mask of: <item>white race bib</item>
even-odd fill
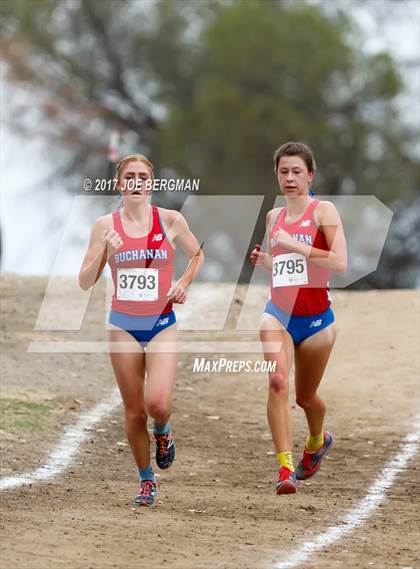
[[[153,301],[158,300],[158,270],[149,268],[119,268],[117,271],[117,300],[143,301]]]
[[[297,253],[291,253],[287,254],[283,254],[273,257],[273,270],[272,275],[273,283],[273,287],[299,286],[308,284],[307,263],[306,257]]]

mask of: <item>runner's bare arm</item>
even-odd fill
[[[272,226],[273,212],[278,210],[272,210],[267,213],[266,220],[267,249],[267,253],[261,252],[261,244],[256,244],[250,256],[251,263],[255,266],[261,266],[266,270],[270,272],[272,271],[272,258],[270,238],[269,237],[271,232]]]
[[[184,217],[178,212],[172,213],[172,225],[170,231],[171,239],[182,248],[189,258],[189,262],[187,267],[183,274],[169,292],[168,295],[174,302],[181,303],[185,302],[186,296],[186,290],[196,276],[204,261],[204,255],[202,249],[195,236],[191,231]]]
[[[334,204],[328,201],[322,201],[318,207],[318,222],[320,230],[324,235],[326,240],[329,251],[327,251],[328,255],[326,258],[321,255],[317,254],[317,250],[325,254],[325,250],[313,249],[310,257],[313,262],[318,265],[329,269],[336,272],[342,273],[346,272],[348,259],[347,250],[347,245],[342,223],[340,216]]]
[[[267,248],[267,252],[266,256],[264,260],[264,268],[271,273],[272,271],[272,252],[270,235],[276,218],[277,217],[278,209],[273,209],[267,213],[266,220],[266,230]]]
[[[117,232],[110,228],[108,219],[104,216],[97,219],[92,229],[89,242],[88,249],[82,263],[81,269],[79,275],[79,285],[83,290],[87,290],[96,283],[102,273],[107,260],[107,248],[109,247],[111,253],[118,249],[120,238]]]
[[[335,272],[342,273],[347,270],[347,246],[341,219],[334,204],[328,201],[322,201],[316,209],[316,215],[319,228],[324,235],[328,246],[328,250],[319,249],[299,241],[291,236],[285,231],[281,229],[275,233],[276,243],[290,250],[298,253],[310,259],[315,264],[324,268]]]

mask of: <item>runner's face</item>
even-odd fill
[[[281,192],[286,196],[299,196],[307,194],[314,175],[315,174],[309,172],[307,166],[302,158],[298,156],[284,156],[280,158],[277,174],[277,176]]]
[[[129,199],[131,201],[143,201],[151,195],[152,187],[152,178],[150,170],[144,162],[136,161],[132,161],[124,165],[119,177],[120,190],[125,200]]]

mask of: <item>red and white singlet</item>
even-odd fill
[[[153,219],[151,231],[146,237],[132,238],[125,233],[121,220],[120,209],[113,212],[113,222],[114,230],[119,233],[123,242],[122,247],[108,259],[108,263],[111,269],[114,286],[114,293],[112,299],[112,310],[135,316],[148,316],[164,314],[172,311],[172,302],[168,301],[167,294],[171,287],[174,263],[174,249],[168,240],[163,227],[161,223],[157,207],[152,205],[152,215]]]
[[[314,264],[309,258],[276,245],[272,247],[273,267],[270,292],[272,302],[284,312],[298,316],[308,316],[323,313],[330,305],[329,283],[330,271]],[[282,208],[271,231],[270,240],[275,232],[280,229],[284,230],[297,240],[319,249],[328,250],[325,236],[321,233],[316,225],[313,215],[315,209],[319,203],[318,199],[313,199],[302,217],[293,223],[285,223],[286,208]]]

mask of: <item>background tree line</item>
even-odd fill
[[[396,102],[406,86],[390,53],[366,54],[363,50],[363,37],[347,12],[303,1],[269,0],[157,0],[153,2],[102,0],[19,0],[1,2],[2,54],[9,81],[28,91],[32,104],[16,102],[16,112],[9,119],[15,128],[32,136],[44,137],[51,151],[51,162],[57,165],[53,173],[68,191],[79,191],[83,178],[103,177],[109,133],[114,130],[121,132],[121,154],[139,150],[149,155],[160,173],[201,179],[200,192],[215,195],[264,194],[266,210],[271,207],[278,190],[272,169],[272,151],[285,140],[303,140],[314,149],[319,169],[313,189],[321,195],[375,195],[396,212],[379,270],[353,286],[393,287],[418,285],[419,244],[416,238],[420,228],[419,201],[419,125],[402,121]],[[262,214],[255,235],[264,231]],[[245,266],[243,275],[246,279],[252,269]]]

